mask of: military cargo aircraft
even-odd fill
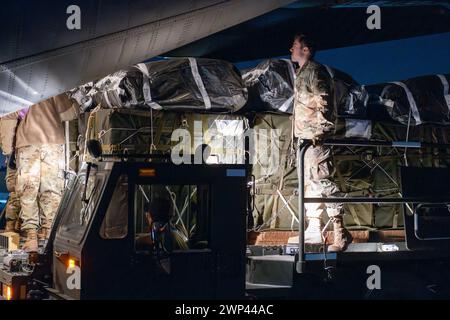
[[[289,236],[298,241],[263,241],[262,232],[254,235],[248,222],[254,211],[256,190],[250,164],[202,164],[174,165],[166,155],[116,153],[105,153],[97,141],[91,140],[87,149],[95,160],[84,162],[76,175],[67,174],[67,185],[48,241],[40,243],[39,253],[29,254],[19,251],[9,251],[12,239],[2,236],[0,279],[3,299],[242,299],[264,298],[301,299],[446,298],[450,297],[450,226],[448,185],[450,168],[399,167],[401,195],[381,198],[371,196],[321,199],[304,197],[303,157],[312,142],[304,141],[298,155],[297,222],[304,225],[304,204],[312,202],[341,202],[377,205],[398,204],[405,225],[388,230],[369,229],[343,252],[329,254],[323,246],[305,245],[303,229],[290,231]],[[0,22],[2,49],[0,53],[0,114],[7,114],[111,73],[126,66],[142,62],[157,57],[202,57],[227,60],[242,68],[253,66],[263,58],[287,56],[294,32],[310,33],[320,44],[319,58],[347,66],[353,59],[355,77],[370,84],[426,74],[448,72],[450,6],[444,1],[326,1],[253,0],[145,1],[81,1],[37,2],[17,1],[4,5]],[[173,237],[177,245],[163,253],[146,244],[146,203],[162,192],[168,192],[176,213]],[[447,150],[450,144],[413,141],[364,141],[352,139],[330,139],[322,143],[337,147],[386,149]],[[378,5],[382,10],[381,29],[368,27],[369,5]],[[411,63],[407,66],[395,65],[396,50],[400,50],[402,59]],[[371,163],[370,153],[361,155],[363,162]],[[431,50],[423,58],[422,51],[425,47]],[[265,237],[276,235],[272,229]],[[360,71],[364,63],[369,71]],[[380,165],[374,162],[371,171]],[[383,63],[392,65],[381,69]]]

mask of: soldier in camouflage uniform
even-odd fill
[[[20,228],[19,216],[21,207],[20,204],[20,199],[15,191],[16,181],[16,169],[11,167],[13,166],[8,159],[7,168],[5,180],[7,189],[10,194],[6,206],[6,225],[5,232],[19,232]]]
[[[20,200],[23,208],[22,217],[23,222],[22,229],[37,229],[41,226],[42,231],[39,235],[44,239],[50,228],[57,208],[58,208],[64,186],[64,178],[63,174],[64,166],[64,145],[48,144],[37,146],[27,146],[19,149],[18,158],[18,163],[20,170],[17,181],[17,188],[20,195]]]
[[[308,149],[305,155],[305,197],[322,197],[343,196],[333,178],[333,171],[331,159],[331,148],[320,144],[320,140],[333,131],[334,127],[335,108],[334,95],[331,78],[326,67],[312,60],[315,52],[315,46],[310,39],[303,35],[296,35],[291,50],[291,60],[300,64],[296,75],[294,95],[294,134],[299,140],[308,139],[313,141],[313,146]],[[333,222],[334,232],[334,242],[327,250],[333,252],[345,250],[351,239],[351,235],[345,228],[343,222],[343,207],[342,203],[317,204],[311,203],[305,205],[306,214],[308,221],[308,226],[305,232],[305,243],[322,243],[321,226],[321,215],[324,209]]]
[[[19,195],[22,209],[21,213],[22,229],[26,234],[26,241],[22,249],[31,252],[38,251],[38,239],[48,239],[56,212],[59,205],[64,187],[64,171],[65,167],[64,146],[64,130],[63,121],[68,121],[76,118],[78,105],[74,103],[64,94],[60,94],[30,107],[24,119],[19,124],[16,135],[17,167],[18,172],[16,189]]]
[[[16,170],[14,150],[15,146],[15,138],[17,126],[22,117],[22,113],[26,111],[26,109],[10,113],[0,118],[0,148],[1,148],[6,160],[6,173],[5,180],[7,189],[9,193],[9,197],[5,207],[6,224],[5,231],[10,232],[18,232],[20,229],[19,212],[20,214],[20,201],[15,189],[16,185]]]

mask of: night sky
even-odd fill
[[[417,37],[399,40],[382,42],[335,49],[330,50],[318,51],[316,55],[316,60],[320,62],[342,70],[353,76],[353,78],[362,84],[370,84],[407,79],[411,77],[429,74],[450,73],[450,33],[443,33],[433,35]],[[260,60],[236,63],[238,68],[247,68],[256,65]],[[291,57],[287,55],[282,57],[285,58]]]

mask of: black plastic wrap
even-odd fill
[[[270,59],[262,62],[255,67],[244,71],[242,77],[249,90],[249,104],[254,111],[271,111],[292,114],[293,110],[294,81],[295,77],[295,69],[291,61],[282,59]]]
[[[256,111],[268,111],[291,114],[293,113],[293,103],[295,75],[295,68],[292,62],[286,59],[270,59],[262,62],[255,67],[244,71],[242,76],[246,85],[249,89],[249,109]],[[364,117],[366,114],[366,104],[368,97],[365,88],[357,83],[351,76],[337,69],[326,67],[333,80],[333,85],[337,106],[337,111],[339,116],[353,116]]]
[[[405,125],[417,125],[425,123],[450,124],[450,97],[449,92],[450,74],[444,75],[430,75],[412,78],[402,81],[368,86],[367,88],[370,94],[369,108],[372,114],[382,117],[386,117],[386,113],[392,119]]]
[[[247,89],[244,85],[239,71],[230,63],[220,60],[197,58],[176,58],[165,60],[140,64],[125,70],[118,71],[96,82],[93,89],[88,94],[93,97],[95,104],[100,104],[105,108],[150,108],[168,110],[214,111],[233,112],[238,110],[244,106],[247,100]]]
[[[356,82],[350,75],[340,70],[326,66],[329,73],[333,80],[333,86],[337,107],[338,115],[342,117],[349,116],[365,117],[367,112],[366,106],[368,99],[368,94],[365,87]]]
[[[144,76],[141,70],[135,66],[126,69],[120,70],[101,79],[95,82],[94,86],[88,94],[93,98],[95,105],[100,105],[104,108],[111,108],[115,107],[128,108],[133,108],[144,107],[146,103],[143,92]]]
[[[247,101],[248,94],[241,77],[239,70],[235,68],[233,64],[222,60],[207,59],[201,58],[175,58],[146,64],[148,70],[148,74],[151,91],[152,100],[157,103],[165,110],[183,110],[181,109],[206,111],[211,110],[233,112],[238,110],[244,106]],[[204,98],[209,99],[210,104],[209,108]],[[205,90],[206,96],[202,95],[202,86]],[[197,76],[195,69],[199,70]]]

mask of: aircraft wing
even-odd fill
[[[164,54],[171,57],[182,56],[214,57],[233,62],[239,62],[288,55],[293,36],[297,32],[306,33],[318,42],[318,50],[325,50],[429,35],[450,32],[450,1],[370,1],[354,0],[352,1],[334,1],[340,4],[329,3],[318,6],[307,6],[303,1],[299,1],[222,31]],[[368,17],[367,8],[373,4],[380,5],[380,13],[381,29],[370,30],[366,25]]]
[[[45,0],[35,1],[17,0],[2,4],[0,18],[0,115],[17,110],[118,70],[153,57],[293,2],[292,0],[192,0],[188,1],[168,0],[112,0],[108,1],[94,0]],[[77,11],[67,10],[70,5],[78,5],[80,29],[68,30],[67,19],[74,25],[73,15]]]

